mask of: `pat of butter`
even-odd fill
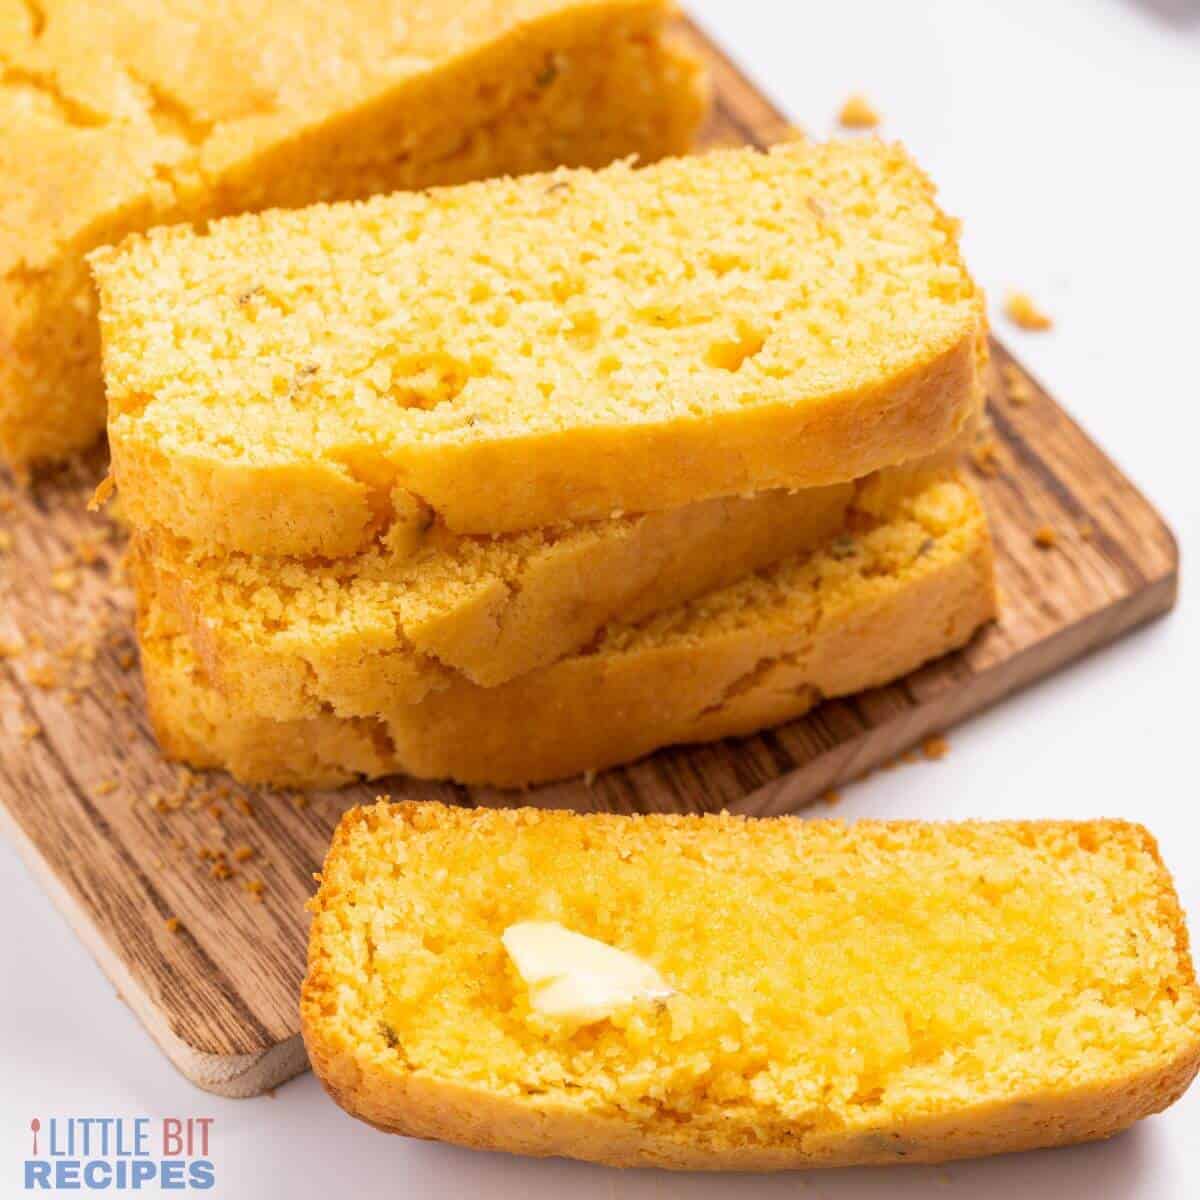
[[[664,1000],[675,993],[653,966],[624,951],[551,922],[518,922],[507,929],[501,939],[517,970],[529,990],[531,1008],[542,1015],[588,1024],[604,1020],[618,1011],[640,1003]]]

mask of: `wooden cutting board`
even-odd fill
[[[120,536],[83,509],[102,468],[101,454],[26,494],[0,476],[0,525],[12,539],[0,558],[0,643],[24,647],[0,659],[0,817],[29,864],[171,1061],[199,1086],[227,1096],[255,1095],[305,1069],[295,1004],[304,964],[307,921],[304,905],[340,812],[380,793],[472,804],[521,804],[629,811],[721,809],[760,815],[790,811],[1172,606],[1177,590],[1178,556],[1172,535],[1150,504],[1051,398],[998,346],[990,400],[991,448],[979,455],[979,475],[995,530],[1004,612],[968,648],[889,687],[823,706],[799,722],[746,740],[668,751],[597,777],[515,794],[403,780],[310,798],[251,792],[219,777],[192,779],[160,760],[143,714],[126,595],[119,585]],[[766,144],[788,134],[788,123],[713,45],[693,30],[694,41],[712,61],[718,98],[707,142]]]

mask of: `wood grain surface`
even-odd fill
[[[383,793],[471,804],[525,804],[625,811],[730,809],[755,815],[790,811],[1172,606],[1177,586],[1177,552],[1172,535],[1149,503],[1046,393],[996,344],[989,432],[975,458],[997,540],[1003,616],[962,651],[884,689],[824,705],[797,723],[748,739],[666,752],[599,776],[515,794],[403,780],[310,798],[244,790],[220,776],[193,777],[161,761],[143,715],[126,592],[120,580],[121,535],[83,506],[103,467],[102,451],[24,492],[0,476],[0,816],[33,870],[170,1059],[199,1086],[230,1096],[256,1095],[305,1068],[295,1003],[304,965],[308,898],[335,822],[346,807]],[[768,143],[788,134],[788,123],[701,34],[691,35],[713,62],[717,100],[708,143]]]

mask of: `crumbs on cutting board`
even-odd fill
[[[1021,407],[1030,403],[1034,396],[1033,386],[1023,370],[1014,362],[1009,361],[1002,364],[1000,369],[1008,401],[1015,406]]]
[[[1043,550],[1048,550],[1058,546],[1059,536],[1055,528],[1048,524],[1043,524],[1033,533],[1033,541],[1036,547]]]
[[[921,749],[922,753],[927,760],[934,761],[940,761],[946,757],[950,748],[949,743],[943,735],[931,735],[922,742]]]
[[[109,708],[133,705],[138,697],[135,680],[130,677],[137,664],[132,628],[132,599],[121,575],[122,538],[119,529],[96,517],[93,528],[66,541],[51,563],[35,570],[36,582],[53,601],[34,615],[46,618],[42,629],[10,627],[0,631],[0,660],[8,660],[41,699],[18,703],[15,728],[26,745],[44,737],[53,704],[74,710],[86,696]],[[166,786],[130,785],[117,760],[97,766],[96,774],[82,784],[93,801],[109,806],[118,803],[147,810],[162,819],[184,818],[171,829],[160,829],[163,842],[160,866],[199,869],[215,882],[234,881],[253,902],[262,902],[267,889],[254,836],[245,824],[256,815],[251,796],[231,783],[211,781],[182,768]],[[3,530],[3,569],[11,582],[20,568],[12,535]],[[104,603],[98,604],[90,582],[105,575]],[[309,799],[283,795],[281,801],[303,807]],[[179,931],[178,917],[167,919],[168,931]],[[215,823],[216,837],[204,827],[207,821]],[[82,505],[76,497],[68,497],[67,504]],[[14,508],[12,497],[4,496],[5,505]],[[187,837],[176,836],[182,824]]]
[[[1002,464],[997,444],[994,440],[988,438],[973,446],[969,453],[969,457],[975,470],[981,475],[988,478],[996,476],[1001,469]]]
[[[889,760],[881,764],[881,769],[887,771],[894,770],[902,766],[911,765],[922,761],[937,762],[943,760],[950,752],[950,744],[943,734],[930,734],[919,745],[911,747]]]

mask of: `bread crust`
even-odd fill
[[[300,1011],[304,1041],[315,1073],[332,1099],[347,1112],[385,1132],[451,1142],[468,1147],[538,1156],[558,1155],[622,1167],[657,1167],[677,1170],[756,1171],[901,1163],[933,1163],[1104,1139],[1169,1106],[1184,1093],[1200,1069],[1200,1026],[1193,1017],[1193,1034],[1184,1047],[1139,1070],[1122,1075],[1076,1078],[1058,1086],[966,1105],[949,1104],[883,1125],[846,1131],[783,1127],[757,1142],[718,1116],[704,1121],[664,1119],[643,1124],[587,1110],[562,1096],[510,1096],[412,1070],[395,1059],[374,1065],[329,1017],[334,976],[327,962],[322,913],[336,911],[342,884],[328,874],[358,825],[390,810],[432,806],[410,804],[351,810],[344,816],[333,838],[324,882],[310,906],[315,914],[310,936],[308,973],[301,992]],[[1127,837],[1152,856],[1161,871],[1152,903],[1176,942],[1185,989],[1199,1002],[1183,913],[1153,837],[1142,827],[1118,821],[1092,822],[1096,837]],[[1070,822],[1013,822],[1015,828],[1042,829],[1069,828]],[[655,816],[633,819],[670,824],[706,818]],[[914,822],[864,822],[863,826],[919,824]],[[579,819],[620,820],[628,818],[589,815]],[[425,812],[424,821],[442,819]]]
[[[654,1167],[676,1170],[761,1172],[860,1165],[925,1164],[1062,1146],[1108,1138],[1173,1104],[1187,1090],[1200,1068],[1200,1044],[1138,1075],[957,1110],[851,1136],[798,1134],[773,1145],[731,1144],[721,1140],[719,1128],[648,1129],[547,1101],[517,1100],[412,1073],[389,1078],[369,1076],[359,1070],[351,1048],[329,1043],[307,1006],[301,1008],[305,1044],[312,1067],[329,1096],[345,1111],[384,1132],[453,1143],[471,1148],[541,1157],[562,1156],[618,1167]]]

